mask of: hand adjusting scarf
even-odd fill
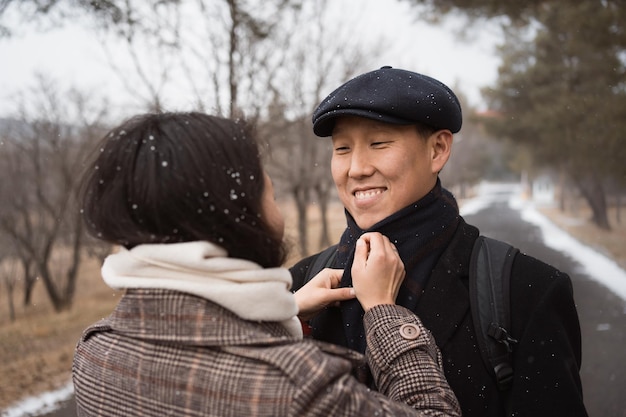
[[[171,244],[148,244],[136,246],[130,250],[122,249],[118,252],[107,257],[102,267],[102,276],[106,284],[115,289],[140,288],[169,289],[196,295],[224,307],[245,320],[280,322],[294,336],[302,338],[301,324],[297,318],[298,309],[293,294],[288,290],[291,286],[291,275],[286,268],[264,268],[253,262],[241,259],[229,258],[223,248],[208,242],[197,241]]]
[[[351,266],[353,261],[356,242],[364,232],[379,232],[388,237],[396,247],[405,266],[406,276],[395,303],[414,311],[421,293],[425,287],[437,261],[455,232],[460,219],[457,203],[453,195],[443,188],[438,180],[434,188],[423,198],[388,217],[366,230],[360,228],[346,210],[347,226],[340,240],[333,267],[344,269],[341,286],[346,287],[352,286]],[[353,299],[340,303],[341,314],[348,347],[361,352],[365,351],[366,343],[362,321],[364,312],[357,300]],[[323,328],[316,329],[316,318],[311,321],[315,337],[315,331],[324,332]]]

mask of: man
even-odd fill
[[[406,277],[395,302],[414,311],[432,333],[443,355],[446,376],[460,403],[464,416],[586,416],[579,373],[581,359],[580,330],[569,277],[551,266],[524,254],[518,254],[514,260],[510,279],[511,334],[517,341],[513,353],[514,378],[510,390],[500,391],[491,372],[483,363],[477,343],[476,328],[470,311],[469,288],[470,253],[480,231],[464,221],[453,196],[441,186],[438,175],[450,156],[454,134],[460,130],[462,122],[461,108],[457,97],[447,86],[432,78],[405,70],[383,67],[350,80],[331,93],[317,108],[313,116],[313,131],[320,137],[332,137],[333,149],[331,171],[340,198],[346,210],[347,226],[341,238],[331,267],[344,270],[339,287],[351,286],[350,266],[354,256],[355,242],[364,232],[379,232],[387,236],[396,246],[406,269]],[[313,337],[361,351],[365,349],[362,320],[363,312],[353,299],[321,306],[321,312],[309,321]],[[295,289],[299,289],[318,254],[301,261],[291,268]]]

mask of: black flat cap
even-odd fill
[[[349,115],[362,117],[394,124],[423,124],[438,129],[448,129],[455,134],[461,129],[462,115],[460,103],[453,91],[441,82],[428,76],[405,70],[386,67],[357,76],[343,84],[322,101],[313,114],[313,129],[316,136],[326,137],[331,135],[337,117]]]

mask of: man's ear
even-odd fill
[[[432,169],[433,173],[439,173],[443,168],[447,162],[450,156],[453,140],[453,135],[449,130],[446,129],[440,130],[432,134],[430,138],[432,150]]]

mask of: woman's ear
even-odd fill
[[[430,138],[432,153],[432,169],[433,173],[439,173],[445,165],[450,157],[453,139],[452,133],[449,130],[445,129],[444,130],[440,130],[432,134]]]

